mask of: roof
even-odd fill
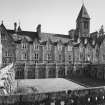
[[[4,25],[2,23],[0,26],[1,31],[6,31],[11,37],[15,42],[21,42],[21,41],[23,38],[27,38],[25,39],[29,42],[32,42],[36,39],[41,39],[42,42],[45,42],[49,40],[50,39],[55,45],[58,41],[59,42],[60,39],[63,44],[68,43],[68,42],[70,39],[69,35],[60,34],[50,33],[46,33],[42,32],[41,31],[40,36],[38,32],[27,31],[23,31],[19,25],[17,31],[9,29],[6,29]]]
[[[86,18],[90,19],[90,17],[84,5],[85,4],[83,4],[80,11],[78,16],[77,19],[78,20],[80,18]]]
[[[13,30],[9,30],[8,28],[7,32],[11,34],[13,36],[15,34],[22,36],[29,37],[29,40],[31,37],[32,40],[36,38],[38,38],[38,36],[37,32],[27,31],[22,31],[16,32]]]
[[[66,43],[70,40],[69,35],[60,34],[46,33],[41,33],[41,40],[44,41],[48,41],[46,40],[51,39],[52,42],[58,42],[60,39],[62,43]]]
[[[14,35],[16,36],[17,34],[18,37],[22,37],[20,36],[25,37],[27,38],[25,39],[30,39],[27,41],[32,41],[36,38],[39,38],[40,37],[42,42],[48,41],[49,39],[53,42],[58,42],[60,39],[63,43],[67,43],[70,39],[69,40],[69,35],[58,34],[48,33],[43,33],[43,31],[39,37],[37,33],[38,32],[24,31],[20,31],[16,33],[14,30],[7,30],[7,32],[11,34],[14,39],[15,40],[19,40],[15,38]]]
[[[32,91],[32,87],[37,89],[38,92],[41,93],[55,92],[62,91],[72,90],[81,89],[86,89],[86,87],[80,85],[71,81],[61,78],[51,78],[47,79],[31,79],[17,80],[19,81],[18,84],[19,88],[25,88],[30,87]]]

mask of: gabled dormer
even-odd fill
[[[89,37],[90,29],[90,17],[84,5],[85,4],[83,4],[80,11],[76,21],[76,30],[78,37]]]

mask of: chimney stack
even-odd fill
[[[38,24],[37,29],[36,27],[37,34],[40,40],[41,36],[41,24]]]
[[[16,33],[17,27],[17,23],[15,21],[14,26],[14,30]]]
[[[38,24],[37,29],[37,33],[39,33],[40,35],[41,31],[41,24]]]

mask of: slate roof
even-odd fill
[[[7,30],[7,32],[11,34],[13,36],[15,34],[19,35],[20,36],[26,36],[32,39],[32,40],[36,38],[38,38],[38,36],[37,32],[27,31],[16,32],[13,30]]]
[[[83,4],[80,11],[78,16],[77,19],[78,20],[80,18],[86,18],[90,19],[90,17],[84,5],[85,4]]]
[[[58,42],[61,41],[63,45],[64,43],[65,47],[69,42],[71,40],[69,36],[69,35],[60,34],[48,33],[41,32],[41,33],[40,37],[37,32],[27,31],[22,31],[20,26],[17,28],[19,29],[16,33],[14,30],[6,29],[4,25],[2,24],[1,23],[0,28],[1,32],[6,31],[7,31],[7,32],[15,42],[19,42],[19,44],[24,37],[26,38],[26,39],[29,43],[33,43],[34,39],[39,39],[37,38],[41,39],[40,42],[42,44],[46,44],[46,43],[49,39],[50,41],[53,45],[57,45]],[[93,47],[95,47],[96,43],[97,45],[98,43],[99,47],[105,38],[105,35],[98,36],[98,32],[94,32],[90,34],[90,37],[87,37],[87,42]],[[84,45],[85,46],[86,46],[85,41],[86,38],[85,37],[81,37],[80,41],[81,39],[81,41]],[[80,14],[82,14],[81,12],[82,10],[82,12],[86,10],[85,9],[84,4],[81,9]],[[79,46],[79,44],[75,44],[77,45],[73,45],[75,46]],[[95,44],[93,46],[93,42],[94,40]]]
[[[60,39],[62,42],[63,43],[67,43],[70,39],[69,40],[69,35],[57,34],[48,33],[44,33],[42,32],[40,36],[41,41],[44,42],[45,45],[46,41],[47,41],[50,39],[55,45],[57,41],[58,42]],[[27,37],[25,38],[30,40],[28,40],[29,42],[34,40],[35,38],[39,38],[38,34],[36,33],[38,32],[24,31],[19,32],[21,31],[17,32],[13,31],[15,30],[8,30],[6,31],[12,35],[12,37],[13,37],[17,35],[17,36],[21,38],[22,37]],[[13,39],[16,40],[16,38]],[[18,40],[18,39],[17,38],[17,40]]]
[[[61,43],[66,43],[70,40],[69,35],[56,34],[48,33],[41,33],[41,40],[43,41],[47,41],[45,40],[51,39],[52,42],[58,42],[60,40],[63,42]]]

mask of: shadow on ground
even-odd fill
[[[90,78],[86,76],[82,76],[74,75],[70,75],[69,78],[66,78],[77,83],[84,86],[88,87],[92,87],[105,86],[105,80],[97,80],[93,78]]]

